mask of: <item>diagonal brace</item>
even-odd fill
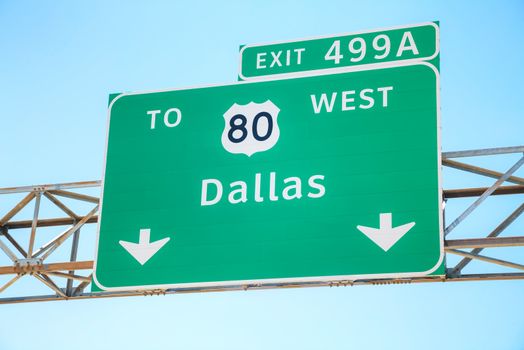
[[[13,237],[8,233],[7,228],[4,227],[4,229],[3,233],[0,233],[0,235],[4,235],[9,242],[21,253],[23,257],[27,257],[27,253]]]
[[[14,262],[18,259],[16,255],[11,251],[11,249],[0,240],[0,249],[4,251],[7,256]]]
[[[457,218],[445,229],[445,236],[447,235],[459,224],[489,196],[516,171],[524,164],[524,155],[505,173],[490,187],[478,198]]]
[[[38,273],[33,275],[33,276],[39,280],[54,291],[59,295],[62,297],[67,298],[67,297],[63,291],[47,276],[48,275]]]
[[[35,197],[35,193],[31,192],[25,197],[12,209],[3,217],[0,220],[0,226],[2,226],[6,223],[21,210]]]
[[[75,232],[87,222],[98,210],[99,205],[96,205],[86,216],[72,227],[59,236],[47,245],[45,245],[49,247],[46,252],[46,248],[41,248],[37,253],[42,255],[41,259],[44,260],[54,251],[66,240]],[[35,253],[35,258],[37,255]]]
[[[524,265],[519,264],[510,262],[503,260],[489,257],[481,255],[473,255],[473,254],[458,250],[450,249],[449,249],[445,251],[447,252],[472,259],[476,259],[482,261],[499,265],[503,266],[517,269],[524,270]]]
[[[519,217],[524,210],[524,204],[522,204],[514,211],[495,228],[486,238],[496,237],[502,232],[515,220]],[[466,257],[459,262],[452,270],[452,274],[458,274],[472,259]],[[471,255],[475,255],[481,252],[484,248],[476,248],[471,251]]]
[[[72,218],[76,220],[78,219],[78,217],[73,211],[57,198],[50,193],[48,192],[44,192],[43,194],[53,203],[68,215]]]

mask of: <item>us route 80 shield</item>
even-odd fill
[[[249,284],[272,285],[382,278],[414,277],[444,273],[441,204],[439,124],[439,71],[426,62],[412,65],[258,82],[243,82],[218,86],[119,95],[110,105],[108,138],[100,220],[94,273],[95,289],[111,291],[174,288],[228,288]]]

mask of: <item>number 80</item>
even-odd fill
[[[255,140],[260,141],[265,141],[270,137],[273,130],[273,120],[272,115],[264,111],[260,112],[254,117],[252,125],[252,133]],[[229,123],[230,129],[227,134],[230,141],[234,143],[239,143],[245,140],[248,135],[248,131],[246,128],[247,120],[246,116],[240,114],[236,114],[230,119]],[[259,121],[264,117],[267,121],[267,129],[265,135],[260,135],[259,130]]]

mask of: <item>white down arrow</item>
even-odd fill
[[[378,229],[370,227],[358,225],[357,228],[376,244],[385,251],[387,251],[401,239],[415,224],[415,222],[412,222],[399,226],[392,228],[392,213],[380,213],[379,216],[380,225]]]
[[[153,242],[150,242],[150,229],[140,229],[139,238],[139,243],[135,243],[124,241],[119,241],[120,245],[130,254],[142,265],[143,265],[163,247],[170,239],[169,237]]]

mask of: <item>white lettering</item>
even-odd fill
[[[351,90],[349,91],[344,91],[342,94],[342,111],[355,110],[355,106],[348,106],[348,103],[353,103],[355,99],[353,97],[349,98],[348,99],[348,95],[353,95],[355,94],[355,90]]]
[[[181,118],[181,111],[177,108],[171,108],[167,110],[164,115],[164,124],[168,127],[175,127],[180,124]],[[173,112],[177,113],[176,114],[176,119],[174,123],[170,123],[169,120],[169,115]]]
[[[325,105],[326,110],[328,113],[332,112],[335,100],[336,100],[337,92],[333,92],[329,103],[328,105],[327,98],[327,94],[323,93],[322,94],[320,98],[320,102],[318,104],[316,95],[311,95],[311,100],[313,105],[314,113],[317,114],[321,113],[322,109],[322,106]]]
[[[370,96],[366,95],[366,93],[373,93],[373,89],[364,89],[360,91],[360,95],[359,93],[361,99],[368,102],[366,105],[362,104],[359,105],[359,108],[364,109],[368,109],[373,107],[374,105],[374,98]]]
[[[366,43],[363,38],[357,37],[352,39],[349,43],[348,47],[350,52],[354,54],[358,54],[360,56],[350,58],[351,63],[352,62],[357,62],[361,61],[364,57],[366,53]],[[358,47],[355,46],[355,43],[358,43]]]
[[[280,68],[282,65],[279,58],[282,52],[283,51],[279,51],[276,55],[274,52],[271,52],[271,54],[273,58],[272,62],[270,66],[271,69],[276,63]]]
[[[289,200],[297,198],[299,199],[302,197],[301,186],[301,179],[297,177],[289,177],[284,180],[285,185],[286,184],[290,182],[294,183],[290,185],[285,187],[282,194],[284,199]],[[293,189],[295,193],[291,196],[289,192]]]
[[[383,34],[376,36],[373,40],[373,48],[377,51],[383,51],[383,53],[374,55],[375,60],[376,59],[382,59],[388,56],[390,52],[390,40],[388,36]],[[382,45],[380,45],[379,42],[381,40],[385,43]]]
[[[219,202],[221,198],[223,193],[223,189],[222,184],[219,180],[215,179],[204,179],[202,182],[201,202],[201,206],[213,205]],[[211,199],[212,200],[207,199],[208,187],[209,184],[212,184],[216,186],[216,193],[217,191],[215,198]]]
[[[260,193],[261,191],[261,174],[259,173],[258,172],[255,176],[255,201],[258,202],[263,202],[264,200]]]
[[[151,115],[151,129],[155,129],[156,117],[157,114],[161,113],[161,110],[153,110],[151,111],[147,111],[147,114],[150,115]]]
[[[265,184],[267,180],[267,176],[260,173],[255,174],[254,184],[252,188],[253,182],[240,180],[229,183],[229,192],[227,195],[227,201],[232,204],[246,203],[249,198],[253,198],[259,203],[264,201],[262,194],[265,193],[271,202],[278,201],[280,197],[277,193],[277,181],[278,177],[276,172],[269,172],[269,186],[262,189],[261,184],[264,177]],[[224,192],[224,186],[220,180],[211,178],[202,180],[201,195],[201,206],[211,206],[219,203],[222,199]],[[300,199],[303,197],[302,180],[300,177],[289,177],[279,181],[283,188],[279,194],[286,200]],[[323,183],[324,175],[313,175],[308,178],[307,182],[309,187],[307,193],[307,198],[319,198],[325,195],[326,190]]]
[[[318,190],[318,192],[316,193],[309,192],[307,197],[314,198],[319,198],[325,195],[325,187],[321,184],[317,182],[314,181],[317,180],[324,180],[324,175],[315,175],[310,177],[308,181],[308,185],[312,188]]]
[[[340,53],[340,40],[335,40],[328,51],[324,57],[325,61],[333,60],[335,64],[339,64],[341,60],[344,56]]]
[[[387,86],[385,87],[378,87],[376,90],[372,88],[366,88],[359,90],[350,90],[335,92],[331,93],[331,97],[329,97],[329,93],[321,93],[320,96],[316,95],[310,95],[314,114],[327,113],[333,112],[335,105],[340,107],[340,112],[352,111],[358,109],[364,110],[379,107],[374,102],[380,98],[380,93],[382,93],[382,103],[381,107],[387,108],[389,103],[389,92],[395,89],[393,86]],[[339,92],[341,97],[339,102],[337,99]]]
[[[238,186],[240,188],[236,189],[232,190],[228,196],[229,203],[236,204],[241,202],[245,203],[247,200],[247,185],[245,182],[241,181],[236,181],[232,183],[231,182],[230,187],[233,189],[233,188]],[[236,193],[240,194],[240,198],[235,198]]]
[[[264,52],[265,53],[258,53],[257,55],[256,64],[256,68],[259,69],[266,68],[266,64],[262,65],[263,62],[264,64],[266,60],[265,57],[268,54]]]
[[[275,193],[275,180],[276,174],[275,172],[271,172],[270,174],[269,193],[269,197],[270,201],[276,201],[278,200],[278,196]]]
[[[307,49],[303,48],[299,48],[301,49],[294,49],[294,52],[297,53],[297,64],[300,65],[301,63],[301,56],[302,52],[303,52]]]
[[[386,87],[381,87],[376,90],[379,91],[383,93],[383,101],[382,105],[383,107],[387,107],[388,105],[388,91],[389,91],[393,90],[393,86],[390,86]]]
[[[410,31],[409,31],[404,32],[404,33],[398,50],[396,56],[397,57],[401,56],[404,51],[412,51],[414,55],[418,55],[419,53],[418,49],[416,45],[412,35]],[[405,45],[408,40],[409,42],[408,46]]]

